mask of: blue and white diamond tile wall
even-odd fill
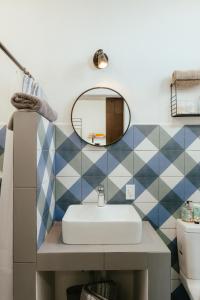
[[[56,199],[55,220],[61,220],[68,206],[73,203],[78,204],[82,202],[96,202],[97,198],[96,187],[100,184],[104,184],[106,197],[109,204],[117,204],[121,203],[125,204],[133,202],[125,200],[125,187],[127,183],[134,183],[136,190],[136,197],[133,204],[136,208],[144,220],[149,220],[161,237],[168,246],[172,254],[172,296],[175,300],[179,296],[186,300],[184,291],[180,285],[178,277],[179,268],[178,265],[176,239],[176,220],[180,215],[180,209],[186,200],[200,201],[200,125],[186,126],[172,126],[170,125],[162,126],[156,125],[137,125],[131,126],[125,136],[117,143],[108,147],[98,148],[88,145],[81,141],[70,126],[63,125],[56,128]]]
[[[3,168],[3,160],[5,147],[6,131],[6,126],[0,125],[0,173],[2,172]]]
[[[55,126],[44,118],[40,118],[38,123],[37,140],[37,243],[39,248],[44,240],[46,233],[50,230],[51,226],[54,219],[55,201]]]

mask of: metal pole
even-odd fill
[[[15,63],[15,66],[16,64],[18,68],[27,75],[33,78],[33,76],[27,71],[29,70],[25,70],[27,69],[23,67],[17,60],[4,45],[0,42],[0,47],[3,52]]]

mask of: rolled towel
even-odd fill
[[[52,109],[48,103],[44,100],[39,99],[38,97],[23,93],[15,93],[11,99],[11,102],[13,106],[19,110],[35,112],[39,113],[41,115],[47,119],[51,122],[52,122],[56,121],[57,117],[57,113]],[[11,118],[8,127],[11,130],[13,130],[13,118]]]
[[[181,71],[177,70],[173,72],[172,77],[172,83],[173,83],[177,80],[187,81],[187,80],[195,82],[196,80],[200,80],[200,70],[195,70]]]

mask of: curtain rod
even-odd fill
[[[0,41],[0,47],[3,52],[13,61],[15,65],[17,65],[18,68],[27,75],[33,78],[33,77],[27,69],[26,71],[26,68],[21,65],[18,61],[10,52]]]

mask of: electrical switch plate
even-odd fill
[[[134,200],[135,198],[135,185],[133,184],[127,184],[126,187],[126,200]]]

